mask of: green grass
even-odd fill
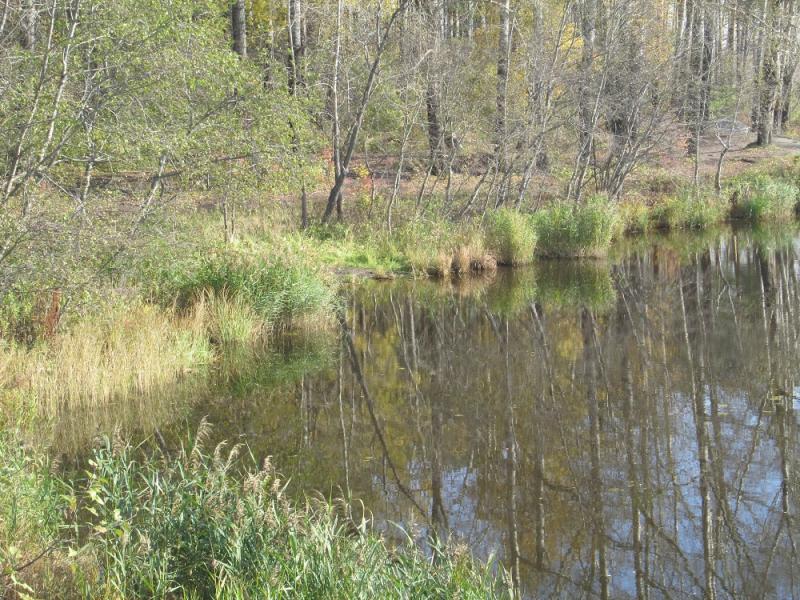
[[[218,292],[209,290],[199,297],[194,308],[195,312],[202,314],[212,342],[224,349],[228,349],[233,346],[248,346],[258,339],[263,329],[263,321],[248,302],[240,295],[228,295],[226,291]]]
[[[651,218],[651,208],[641,200],[637,200],[620,203],[618,208],[621,228],[625,234],[643,234],[650,230],[652,225]]]
[[[310,228],[306,232],[287,237],[287,241],[294,252],[303,252],[315,257],[320,263],[337,267],[346,267],[371,270],[380,276],[400,272],[408,272],[412,269],[407,258],[399,250],[391,237],[383,231],[363,227],[357,234],[354,228],[338,224],[323,226],[317,225]]]
[[[85,480],[66,485],[51,475],[51,468],[41,452],[21,447],[11,434],[0,435],[0,476],[5,492],[0,499],[0,557],[4,587],[34,597],[80,597],[96,599],[179,598],[476,598],[511,598],[507,586],[486,567],[476,564],[464,550],[437,549],[434,560],[421,552],[410,540],[393,547],[370,530],[368,521],[351,522],[325,501],[311,499],[300,505],[286,498],[283,482],[268,462],[257,466],[244,446],[205,451],[206,425],[202,425],[195,439],[170,458],[115,440],[102,443],[89,462]],[[49,549],[37,562],[37,570],[15,570],[36,556],[41,549]],[[68,510],[81,497],[83,511]]]
[[[743,219],[756,223],[786,221],[790,220],[794,217],[800,195],[800,188],[794,183],[766,174],[761,173],[753,175],[740,177],[731,184],[732,207],[731,216],[737,219]]]
[[[24,444],[18,431],[12,428],[0,429],[0,588],[4,593],[4,597],[25,597],[35,591],[32,586],[59,589],[63,587],[57,562],[63,558],[58,539],[64,524],[64,515],[69,506],[69,488],[54,476],[52,463],[45,453],[33,451],[30,447]],[[46,561],[35,561],[36,557],[51,549]]]
[[[667,229],[689,229],[702,230],[722,222],[727,216],[728,208],[725,202],[710,190],[686,188],[658,203],[651,208],[651,219],[656,228]]]
[[[446,219],[416,219],[396,228],[393,237],[393,242],[401,253],[405,256],[414,273],[436,277],[446,277],[452,274],[466,274],[472,272],[480,272],[493,269],[496,264],[485,248],[483,232],[476,224],[450,221]]]
[[[529,263],[533,260],[537,239],[536,232],[527,218],[517,211],[505,208],[490,213],[485,224],[486,248],[495,258],[498,264],[505,265],[517,265]]]
[[[162,272],[156,287],[158,296],[163,303],[177,302],[179,306],[187,307],[207,293],[221,295],[230,300],[238,299],[244,302],[270,327],[289,325],[304,320],[322,322],[331,315],[336,303],[333,286],[323,277],[318,269],[302,261],[278,260],[249,255],[242,252],[225,251],[218,254],[200,258],[193,262],[179,263]]]
[[[533,216],[534,227],[538,236],[537,253],[541,257],[556,258],[602,257],[606,255],[613,239],[620,226],[619,216],[613,204],[603,197],[590,198],[585,204],[578,205],[567,202],[559,202],[536,212]]]

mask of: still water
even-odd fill
[[[800,598],[798,502],[798,410],[800,403],[800,241],[795,232],[724,231],[700,237],[643,239],[604,262],[547,262],[528,269],[501,271],[491,278],[443,283],[404,280],[355,284],[348,288],[345,335],[322,333],[289,343],[280,358],[233,361],[219,381],[168,405],[175,432],[208,416],[218,439],[246,440],[258,459],[270,454],[297,494],[318,492],[354,500],[387,535],[401,537],[399,526],[425,546],[432,539],[448,539],[505,565],[525,596],[533,598]]]

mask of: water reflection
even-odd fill
[[[245,437],[257,455],[272,455],[298,491],[318,490],[362,501],[379,528],[397,536],[396,522],[422,541],[445,537],[468,544],[478,556],[502,560],[525,596],[540,598],[794,598],[800,596],[797,550],[797,416],[800,303],[798,246],[793,236],[773,237],[760,232],[729,232],[690,243],[675,238],[630,250],[613,263],[549,263],[534,269],[499,273],[496,280],[439,285],[423,282],[370,283],[353,289],[340,344],[317,371],[301,368],[277,386],[255,383],[245,370],[234,388],[217,386],[188,421],[209,415],[219,438]]]

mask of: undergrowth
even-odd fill
[[[202,424],[194,441],[183,446],[172,456],[115,440],[102,443],[89,462],[86,479],[68,486],[51,477],[49,465],[21,449],[4,452],[0,472],[4,485],[10,474],[22,491],[16,496],[3,495],[0,504],[4,519],[0,523],[5,586],[17,594],[45,597],[124,598],[222,598],[511,598],[506,584],[492,574],[488,565],[477,565],[465,550],[437,548],[429,558],[408,538],[396,548],[371,531],[367,520],[352,521],[345,506],[337,508],[325,501],[310,499],[301,505],[287,499],[283,483],[268,461],[257,466],[245,446],[204,448],[207,426]],[[68,581],[37,578],[14,568],[44,545],[52,550],[40,558],[39,571],[52,567],[56,557],[67,554],[73,559]],[[64,498],[81,498],[83,511],[64,511]],[[27,528],[10,525],[9,511],[20,511]],[[69,533],[78,527],[87,533],[78,537]],[[13,503],[24,497],[25,504]]]

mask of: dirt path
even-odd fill
[[[785,136],[774,136],[772,145],[762,149],[753,145],[756,139],[755,133],[736,133],[731,140],[731,147],[725,157],[723,165],[723,180],[763,163],[800,155],[800,140]],[[694,172],[694,157],[686,155],[686,137],[677,135],[655,152],[651,165],[659,167],[674,175],[691,180]],[[723,146],[715,136],[704,136],[701,141],[699,159],[699,177],[707,181],[713,179]]]
[[[789,154],[797,155],[800,154],[800,140],[796,140],[788,137],[777,136],[773,138],[773,145],[778,148]]]

